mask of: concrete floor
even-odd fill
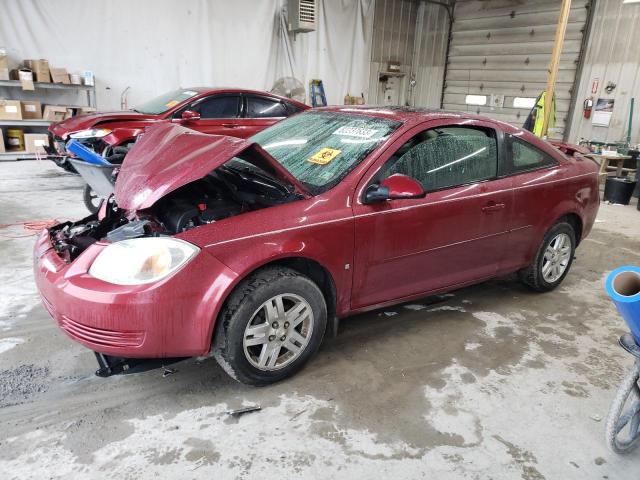
[[[339,338],[325,343],[313,361],[298,376],[274,386],[257,389],[235,383],[226,376],[213,359],[191,360],[174,365],[178,372],[164,377],[160,371],[101,379],[92,374],[95,368],[93,354],[68,339],[54,324],[40,304],[30,272],[33,237],[9,238],[25,234],[21,226],[0,228],[0,478],[270,478],[293,478],[582,479],[630,479],[638,476],[640,451],[622,458],[608,452],[603,441],[604,418],[618,382],[632,360],[616,344],[624,325],[602,288],[606,273],[618,265],[640,263],[640,213],[633,207],[602,205],[593,234],[581,244],[571,272],[559,290],[542,295],[529,292],[513,278],[504,278],[441,296],[344,320]],[[2,224],[50,218],[66,219],[84,217],[79,178],[63,172],[49,162],[0,163],[0,220]],[[236,419],[225,413],[233,408],[258,404],[263,409]]]

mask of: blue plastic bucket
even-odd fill
[[[607,278],[605,287],[608,294],[629,327],[634,338],[637,344],[640,345],[640,267],[632,266],[623,266],[612,271]]]

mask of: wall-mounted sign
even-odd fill
[[[607,99],[599,98],[596,103],[593,116],[592,125],[599,126],[608,127],[610,123],[615,101],[614,99]]]
[[[598,90],[599,84],[599,79],[597,78],[592,79],[591,92],[592,94],[596,94]]]

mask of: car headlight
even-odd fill
[[[76,139],[97,138],[101,138],[111,133],[113,131],[109,129],[86,129],[88,130],[83,130],[75,132],[69,135],[70,138]]]
[[[187,242],[169,237],[150,237],[144,238],[130,239],[111,244],[99,253],[88,271],[90,275],[105,282],[122,285],[135,285],[155,282],[170,275],[178,270],[192,259],[201,249]]]

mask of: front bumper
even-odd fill
[[[34,271],[36,283],[45,308],[68,336],[94,351],[113,356],[132,358],[160,358],[204,355],[209,351],[215,319],[225,294],[237,275],[207,252],[203,250],[179,271],[167,278],[153,284],[128,286],[116,285],[104,282],[88,275],[89,268],[96,256],[107,245],[99,242],[88,248],[70,264],[66,264],[57,254],[51,245],[46,229],[37,240],[34,251]]]

